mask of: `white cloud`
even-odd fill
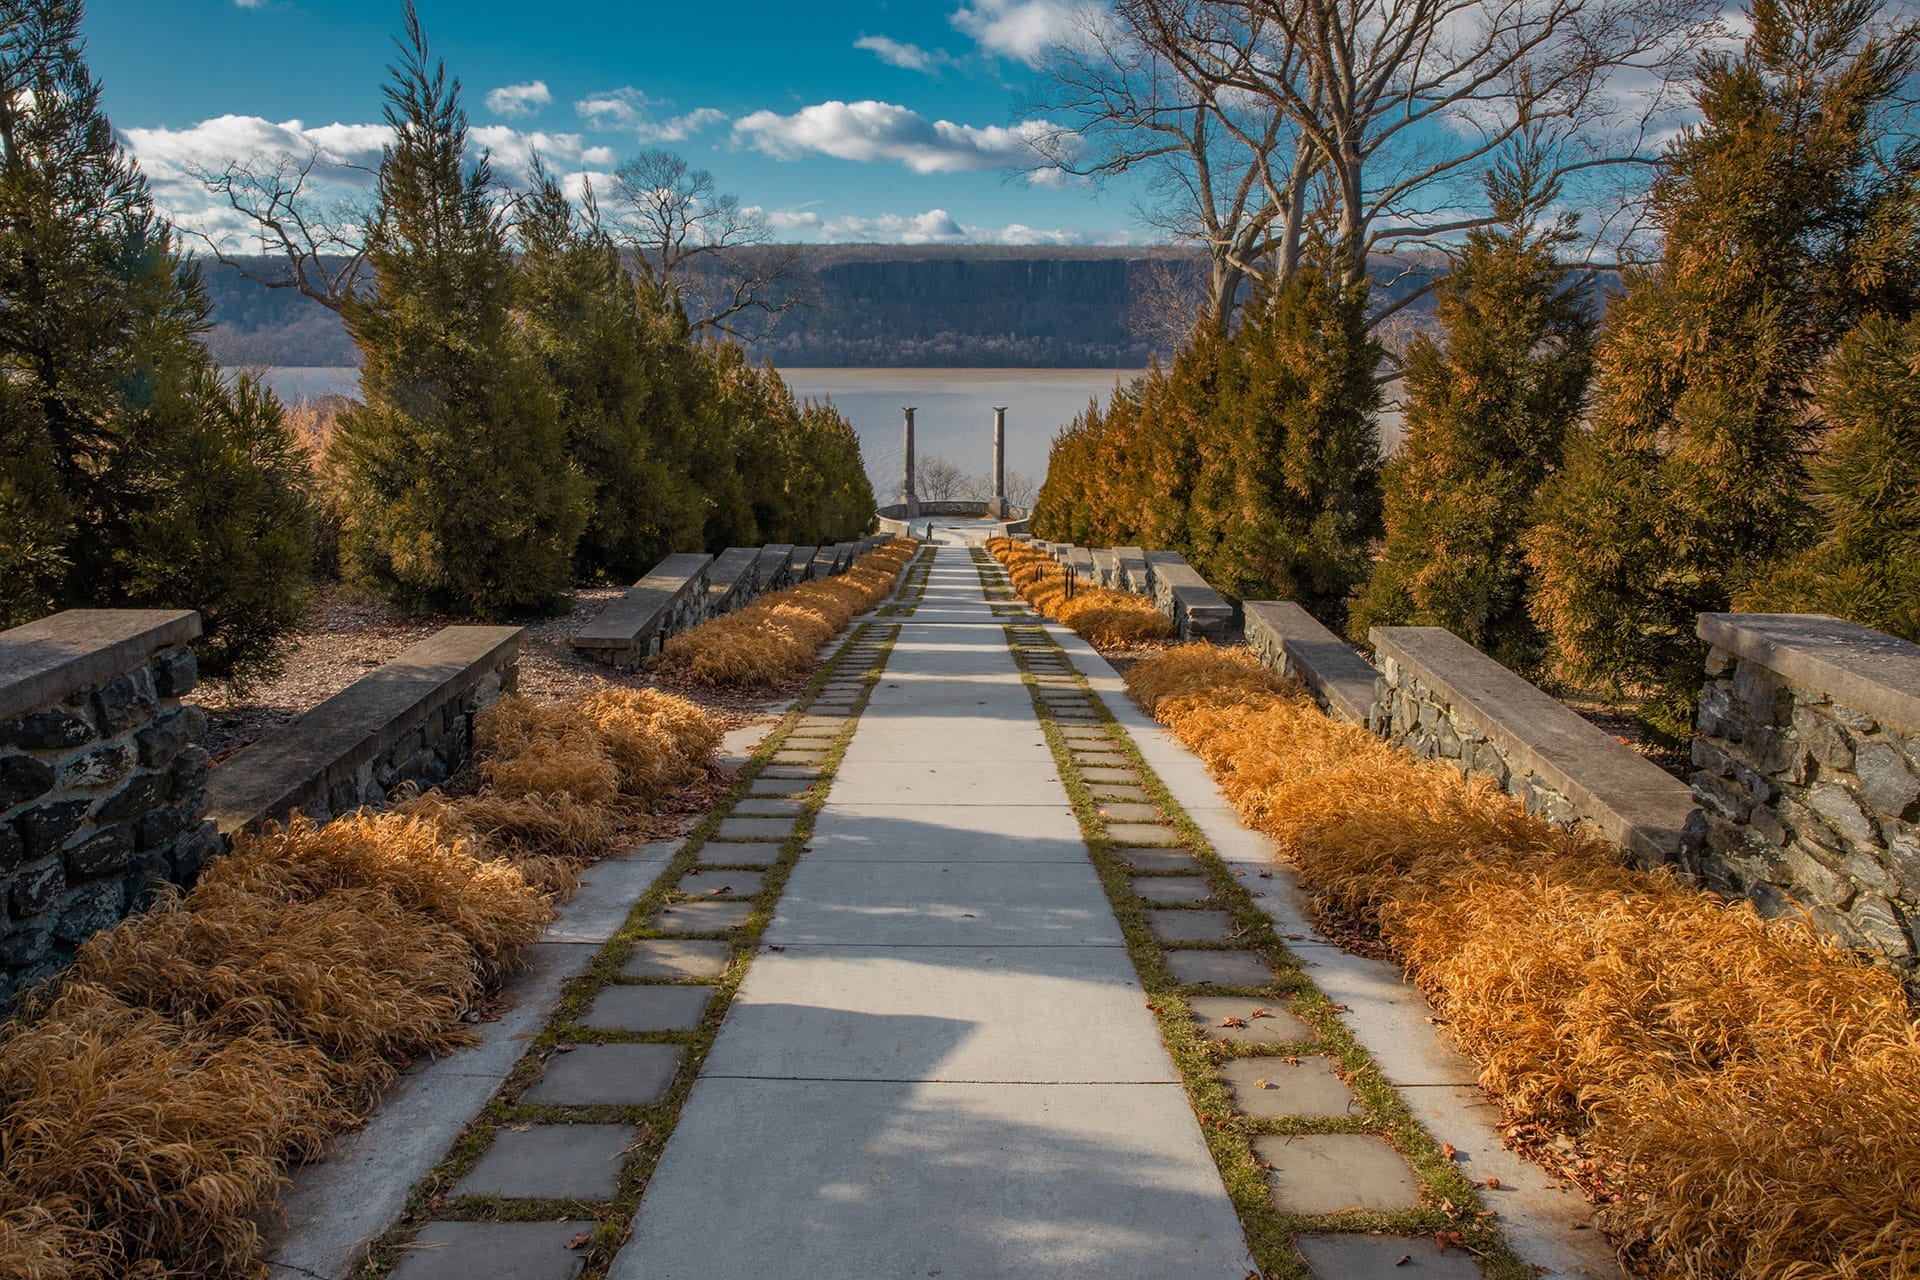
[[[1039,121],[1026,121],[1011,128],[966,126],[944,120],[929,121],[907,107],[871,100],[849,103],[835,100],[812,105],[786,117],[764,109],[734,123],[734,136],[775,159],[795,160],[811,152],[856,161],[897,163],[920,175],[1028,167],[1038,159],[1031,142],[1050,127]]]
[[[642,143],[683,141],[693,135],[725,122],[729,119],[726,113],[714,108],[703,107],[687,113],[659,121],[639,121],[635,127],[635,137]]]
[[[659,118],[657,112],[666,105],[633,86],[597,93],[576,101],[575,110],[591,131],[631,130],[639,143],[679,142],[727,121],[727,113],[711,107],[701,107],[682,114]]]
[[[962,224],[945,209],[933,209],[914,215],[886,213],[870,216],[848,215],[827,218],[810,209],[778,209],[764,212],[769,227],[783,239],[822,243],[871,243],[913,245],[939,244],[1052,245],[1130,242],[1130,238],[1063,228],[1039,229],[1017,223],[996,227]]]
[[[513,118],[530,116],[553,102],[552,94],[543,79],[529,82],[498,87],[485,94],[486,106],[498,115]]]
[[[570,133],[522,132],[509,125],[474,126],[469,133],[474,144],[486,148],[497,174],[508,181],[523,179],[530,173],[533,153],[537,152],[545,163],[562,167],[585,166],[609,168],[616,162],[613,149],[603,146],[587,146],[581,134]]]
[[[949,18],[955,28],[974,39],[983,51],[1034,65],[1047,49],[1072,42],[1091,23],[1098,23],[1107,12],[1105,6],[1086,0],[966,0]]]
[[[883,62],[891,66],[923,73],[933,73],[955,61],[951,55],[941,50],[928,50],[914,44],[895,40],[883,35],[861,37],[854,41],[853,47],[872,52]]]

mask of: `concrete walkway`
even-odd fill
[[[638,1209],[630,1241],[613,1260],[615,1280],[707,1280],[771,1274],[791,1280],[861,1277],[1214,1277],[1241,1280],[1253,1269],[1239,1222],[1150,1012],[1014,658],[966,551],[945,546],[855,731],[824,808]]]

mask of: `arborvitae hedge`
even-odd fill
[[[247,676],[271,669],[278,643],[300,614],[311,556],[310,477],[272,398],[253,383],[222,381],[195,336],[208,327],[208,309],[196,274],[184,264],[134,162],[119,149],[84,60],[79,0],[4,0],[0,19],[9,35],[0,55],[0,411],[0,625],[9,626],[67,607],[131,606],[198,609],[208,630],[200,650],[210,673]]]
[[[368,261],[376,292],[346,308],[347,326],[363,352],[362,404],[343,417],[337,442],[346,484],[344,561],[348,576],[406,605],[488,617],[558,610],[568,600],[573,581],[572,555],[587,518],[587,484],[568,456],[554,388],[512,311],[518,276],[485,160],[467,167],[467,119],[459,104],[459,85],[430,63],[425,38],[410,5],[402,58],[387,89],[386,119],[396,132],[381,165],[378,211],[368,232]]]
[[[1530,536],[1535,616],[1546,626],[1557,670],[1577,682],[1646,693],[1643,721],[1658,734],[1677,741],[1689,735],[1704,653],[1693,632],[1697,613],[1728,609],[1737,589],[1801,543],[1808,525],[1804,458],[1812,441],[1806,394],[1819,361],[1868,297],[1856,268],[1890,181],[1875,152],[1885,118],[1913,65],[1911,44],[1890,44],[1871,33],[1879,8],[1868,0],[1756,1],[1743,53],[1706,59],[1696,94],[1703,121],[1675,143],[1653,191],[1654,214],[1666,235],[1663,261],[1629,277],[1627,294],[1609,312],[1590,428],[1573,435],[1564,471],[1543,492],[1540,524]]]
[[[1565,221],[1540,221],[1558,193],[1539,184],[1526,160],[1497,172],[1488,185],[1500,223],[1472,233],[1436,292],[1441,341],[1424,334],[1413,340],[1402,368],[1406,393],[1405,433],[1400,451],[1384,470],[1384,550],[1351,617],[1350,634],[1362,642],[1373,625],[1442,625],[1515,670],[1532,674],[1542,662],[1543,641],[1526,605],[1527,570],[1521,541],[1541,483],[1560,463],[1566,433],[1579,421],[1591,366],[1595,315],[1584,281],[1571,280],[1556,251],[1571,237]]]

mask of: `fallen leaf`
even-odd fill
[[[1264,870],[1257,873],[1260,878],[1273,878],[1273,872]]]
[[[1440,1149],[1444,1159],[1453,1160],[1457,1154],[1457,1149],[1452,1143],[1444,1143]]]
[[[1490,1189],[1495,1190],[1500,1190],[1502,1185],[1499,1177],[1490,1177],[1485,1180],[1485,1186]]]
[[[1247,1015],[1250,1019],[1269,1018],[1274,1016],[1268,1009],[1261,1007],[1253,1010]]]
[[[587,1232],[582,1232],[572,1238],[566,1247],[571,1250],[582,1248],[590,1242],[592,1237],[591,1233]]]
[[[1298,1056],[1286,1056],[1283,1060],[1287,1065],[1297,1067],[1301,1064]]]
[[[1350,1006],[1344,1003],[1335,1003],[1330,1006],[1335,1011],[1343,1012],[1350,1011]]]
[[[575,1045],[568,1043],[561,1043],[554,1046],[555,1053],[568,1053],[574,1051]]]
[[[1266,1078],[1256,1078],[1253,1085],[1258,1089],[1265,1090],[1272,1087]]]
[[[1241,1017],[1229,1015],[1222,1018],[1218,1025],[1222,1027],[1243,1028],[1248,1025],[1247,1020]]]
[[[1412,1261],[1412,1254],[1404,1254],[1393,1264],[1397,1267],[1411,1265]]]

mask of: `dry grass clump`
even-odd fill
[[[988,550],[1007,568],[1013,587],[1034,609],[1066,626],[1098,648],[1120,648],[1155,643],[1174,634],[1172,621],[1149,601],[1133,593],[1092,586],[1078,586],[1071,598],[1066,597],[1066,569],[1031,547],[1004,537],[988,541]]]
[[[257,1217],[296,1163],[315,1156],[329,1136],[357,1122],[407,1061],[473,1041],[463,1016],[555,917],[549,891],[571,887],[574,854],[594,853],[624,815],[703,775],[720,738],[706,714],[686,701],[650,690],[608,689],[573,704],[541,706],[504,698],[482,714],[477,735],[483,788],[470,797],[428,792],[389,812],[361,811],[319,826],[297,815],[288,825],[237,837],[232,853],[211,863],[196,886],[90,940],[59,984],[29,997],[0,1035],[0,1276],[56,1280],[258,1276]]]
[[[1552,828],[1484,780],[1466,784],[1448,767],[1416,760],[1355,727],[1334,722],[1249,654],[1190,645],[1140,662],[1126,677],[1137,697],[1207,762],[1244,818],[1282,843],[1327,911],[1374,926],[1429,994],[1512,1117],[1570,1132],[1604,1164],[1621,1195],[1612,1222],[1661,1274],[1732,1280],[1920,1276],[1920,1039],[1899,984],[1794,919],[1764,920],[1745,902],[1724,903],[1659,872],[1629,870],[1604,838]]]
[[[854,617],[875,607],[892,592],[900,572],[920,545],[914,538],[898,538],[863,556],[844,575],[810,581],[761,596],[736,611],[711,619],[667,640],[657,664],[708,686],[743,687],[776,684],[795,678],[812,667],[822,646],[848,626]]]

